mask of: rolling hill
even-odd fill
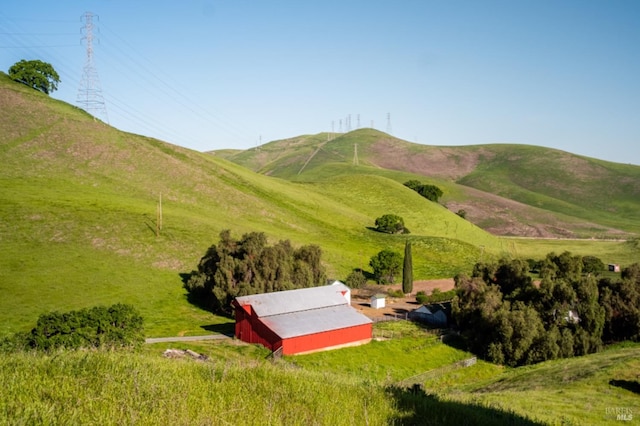
[[[327,134],[298,137],[269,143],[257,148],[239,152],[222,151],[216,154],[260,173],[299,182],[322,181],[338,175],[375,174],[402,182],[411,179],[418,179],[440,186],[445,193],[441,201],[452,211],[465,210],[470,221],[496,235],[537,237],[620,238],[640,232],[640,167],[608,162],[543,147],[501,144],[453,147],[426,146],[407,142],[372,129],[362,129],[336,136]]]
[[[369,258],[384,248],[403,248],[404,238],[370,231],[377,217],[392,210],[405,217],[414,243],[416,278],[448,277],[469,269],[480,256],[504,252],[504,242],[402,186],[396,180],[381,176],[341,176],[322,182],[294,182],[258,174],[226,160],[146,137],[125,133],[94,119],[83,111],[10,80],[5,74],[0,74],[0,195],[0,334],[28,328],[43,311],[73,309],[116,302],[132,303],[143,311],[150,335],[194,334],[212,321],[210,315],[187,302],[181,275],[192,271],[209,246],[218,242],[218,234],[228,228],[236,238],[249,231],[264,232],[272,243],[287,238],[295,245],[319,244],[329,277],[344,279],[353,268],[367,268]],[[162,230],[156,216],[162,198]]]
[[[613,259],[623,264],[636,260],[638,249],[636,242],[538,242],[499,238],[438,204],[432,203],[402,185],[402,181],[422,175],[378,165],[366,146],[374,146],[381,137],[401,146],[423,149],[372,131],[360,131],[327,141],[326,135],[291,140],[289,149],[279,149],[283,141],[266,145],[257,152],[226,152],[236,163],[217,155],[197,152],[151,138],[122,132],[95,119],[83,111],[10,80],[4,73],[0,78],[0,257],[0,335],[29,329],[43,312],[78,309],[99,304],[129,303],[141,309],[149,336],[197,335],[228,319],[217,317],[189,303],[182,285],[183,276],[193,270],[208,247],[218,242],[218,233],[228,228],[237,239],[245,232],[264,232],[271,243],[287,238],[293,245],[316,244],[322,248],[324,265],[330,278],[343,279],[355,268],[368,269],[369,258],[387,247],[401,252],[407,237],[413,243],[414,279],[443,278],[470,271],[475,262],[505,255],[541,257],[552,250],[601,255],[605,262]],[[485,198],[486,205],[499,206],[515,202],[439,177],[428,180],[444,187],[448,206]],[[404,236],[382,234],[371,230],[376,218],[389,212],[402,216],[411,234]],[[576,227],[585,222],[578,218],[516,203],[526,212],[557,226],[558,217]],[[352,165],[353,139],[359,144],[359,165]],[[624,217],[611,228],[634,230]],[[624,193],[630,207],[637,203],[632,193]],[[157,217],[162,200],[162,227]],[[594,229],[609,231],[604,225],[594,225]]]

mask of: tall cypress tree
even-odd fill
[[[405,247],[404,257],[403,272],[403,282],[402,287],[403,293],[408,294],[412,292],[413,288],[413,270],[411,248],[411,244],[406,240]]]

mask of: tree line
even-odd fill
[[[184,287],[195,301],[210,310],[230,313],[232,300],[239,296],[317,286],[325,283],[327,279],[325,270],[321,262],[322,251],[318,245],[306,245],[295,249],[288,240],[282,240],[273,245],[268,245],[266,234],[259,232],[246,233],[238,240],[232,238],[230,229],[220,232],[220,241],[209,248],[199,262],[197,271],[192,271],[186,281]]]
[[[552,253],[536,265],[540,283],[533,281],[528,262],[524,260],[502,259],[495,263],[477,263],[470,276],[460,275],[455,277],[456,293],[452,303],[453,320],[473,352],[492,362],[514,366],[535,363],[551,359],[582,355],[600,350],[604,344],[626,340],[640,341],[640,265],[636,263],[624,269],[617,280],[599,276],[592,270],[594,263],[593,257],[582,257],[566,252],[559,255]]]

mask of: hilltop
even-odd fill
[[[640,231],[640,167],[608,162],[547,148],[525,145],[499,144],[451,147],[429,146],[406,142],[374,129],[361,129],[344,134],[334,135],[328,134],[308,135],[272,142],[256,148],[239,152],[220,151],[216,154],[260,173],[300,182],[323,181],[337,175],[375,174],[403,182],[410,179],[420,179],[443,188],[445,193],[441,201],[451,211],[465,210],[470,221],[495,235],[535,237],[590,238],[622,238]]]

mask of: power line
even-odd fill
[[[253,140],[253,136],[249,136],[246,132],[245,128],[236,125],[222,116],[219,112],[215,114],[211,113],[208,109],[200,106],[192,99],[185,94],[186,90],[178,90],[176,82],[166,82],[167,78],[160,77],[156,71],[161,68],[152,63],[142,52],[140,52],[126,40],[121,37],[115,32],[110,30],[108,26],[103,26],[107,33],[110,34],[126,45],[126,47],[134,53],[134,56],[129,55],[126,49],[117,48],[115,54],[124,55],[127,60],[139,67],[142,72],[138,72],[139,76],[146,82],[152,85],[170,98],[172,102],[183,107],[188,111],[210,124],[211,120],[215,121],[216,125],[223,130],[228,133],[246,141]],[[144,59],[150,66],[145,66],[138,58]],[[131,72],[135,72],[128,62],[127,69]],[[153,81],[160,83],[160,85],[155,84]],[[151,93],[157,96],[157,93]]]
[[[254,137],[248,135],[245,128],[234,123],[220,115],[200,106],[176,85],[175,81],[168,81],[156,72],[162,69],[149,61],[145,55],[134,48],[132,44],[101,23],[102,36],[107,35],[107,40],[100,40],[100,58],[94,58],[95,46],[98,39],[93,32],[91,47],[89,41],[86,14],[82,16],[85,22],[84,38],[87,51],[87,61],[81,76],[75,67],[68,65],[77,61],[67,51],[55,50],[54,47],[77,47],[79,44],[66,44],[62,43],[54,45],[44,31],[34,31],[17,23],[18,19],[8,18],[0,10],[0,31],[6,36],[0,49],[15,50],[10,55],[33,56],[52,63],[67,85],[72,84],[79,88],[76,102],[87,108],[87,98],[91,99],[91,94],[102,96],[102,88],[96,70],[103,56],[112,63],[131,74],[131,81],[137,82],[136,89],[149,91],[156,104],[177,105],[192,113],[192,117],[197,118],[208,126],[213,124],[239,141],[253,141]],[[104,107],[104,115],[107,122],[105,98],[109,101],[110,112],[120,117],[129,120],[136,125],[148,130],[147,135],[157,137],[161,135],[171,136],[170,140],[185,146],[193,142],[194,138],[189,136],[183,131],[172,127],[170,123],[144,112],[144,108],[136,108],[134,99],[119,99],[112,93],[98,100],[96,106]],[[25,19],[20,21],[69,23],[78,21],[62,20],[43,20]],[[68,34],[54,29],[49,34]],[[99,88],[100,92],[91,92],[91,88]]]
[[[65,45],[30,45],[10,46],[0,46],[0,48],[6,49],[25,48],[48,48],[69,47],[74,47],[78,45],[74,45],[69,44]]]
[[[102,115],[106,123],[109,123],[106,106],[104,100],[97,70],[94,63],[93,54],[94,28],[93,19],[94,15],[90,12],[86,12],[83,16],[85,22],[84,31],[85,35],[83,38],[86,42],[86,61],[77,97],[77,101],[84,110],[95,116],[97,114]]]

